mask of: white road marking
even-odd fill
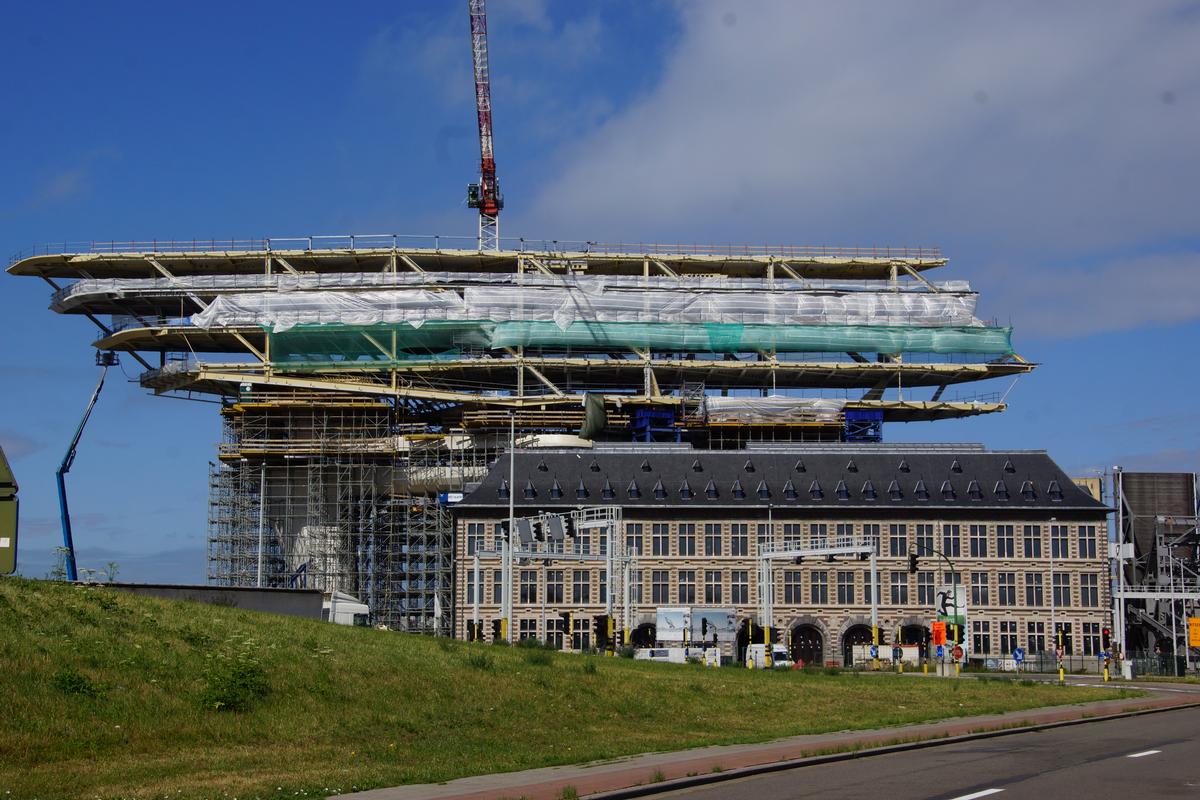
[[[1161,750],[1148,750],[1128,755],[1127,757],[1132,758],[1138,758],[1155,754],[1161,753]]]
[[[951,800],[973,800],[1005,791],[1003,789],[995,788],[991,788],[954,798]]]

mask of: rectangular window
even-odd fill
[[[720,556],[722,553],[722,525],[719,523],[705,523],[705,554],[708,556]]]
[[[643,554],[643,523],[626,523],[626,552],[630,555],[639,556]]]
[[[492,579],[493,589],[493,603],[500,604],[503,602],[503,579],[501,570],[494,570]]]
[[[546,602],[554,604],[562,604],[564,601],[564,572],[560,569],[546,570]]]
[[[678,602],[681,606],[685,604],[690,605],[696,603],[695,571],[691,570],[681,570],[678,574]]]
[[[1099,607],[1099,602],[1098,575],[1094,574],[1082,574],[1080,577],[1080,605],[1084,607]]]
[[[798,570],[785,570],[783,574],[784,586],[784,603],[788,605],[798,605],[802,603],[802,593],[801,580],[802,572]]]
[[[651,572],[651,593],[652,603],[656,605],[661,605],[669,603],[669,573],[665,570],[655,570]]]
[[[907,525],[903,524],[889,524],[889,554],[893,557],[904,557],[908,555]]]
[[[537,603],[538,574],[536,570],[521,570],[519,578],[519,591],[520,603],[526,604]]]
[[[643,602],[643,593],[642,574],[641,570],[635,570],[630,573],[630,588],[631,600],[634,605],[639,604]]]
[[[576,554],[590,554],[591,550],[591,538],[590,533],[582,532],[578,532],[574,538],[574,543],[572,552]]]
[[[870,543],[873,544],[876,555],[883,555],[880,549],[881,543],[881,525],[874,523],[863,523],[862,528],[863,537]]]
[[[851,605],[855,603],[854,590],[854,572],[850,571],[837,571],[837,602],[841,605]]]
[[[829,602],[829,590],[828,571],[814,571],[811,576],[810,594],[811,603],[815,605],[827,605]]]
[[[607,555],[607,542],[608,538],[606,530],[602,530],[598,535],[598,544],[599,548],[598,555]]]
[[[891,571],[890,584],[891,604],[899,606],[908,604],[908,574],[904,571]]]
[[[683,556],[696,556],[696,525],[692,523],[682,523],[678,525],[678,555]]]
[[[1013,572],[1001,572],[997,574],[997,585],[998,605],[1009,607],[1016,605],[1016,574]]]
[[[1069,558],[1069,549],[1068,526],[1055,524],[1050,526],[1050,535],[1051,557],[1057,559],[1062,559]]]
[[[748,525],[744,523],[736,523],[731,525],[730,553],[734,556],[749,556],[748,537]]]
[[[989,606],[989,584],[987,572],[971,572],[971,605],[976,606]]]
[[[811,523],[809,526],[810,541],[809,546],[815,548],[822,548],[828,546],[828,527],[826,523]],[[796,534],[799,535],[799,530]]]
[[[607,603],[607,594],[608,590],[607,581],[607,569],[600,569],[598,574],[599,576],[599,592],[597,598],[597,602],[603,604]]]
[[[997,558],[1015,558],[1015,537],[1013,525],[996,525]]]
[[[982,524],[973,524],[969,526],[970,553],[971,557],[978,558],[984,558],[988,557],[988,549],[987,526]]]
[[[1041,607],[1044,603],[1043,578],[1042,573],[1025,573],[1025,605],[1028,607]]]
[[[1040,653],[1046,651],[1045,628],[1045,622],[1029,622],[1027,626],[1027,648],[1030,653]]]
[[[1094,525],[1080,525],[1077,530],[1078,536],[1079,558],[1084,559],[1095,559],[1097,556],[1097,527]]]
[[[924,607],[931,607],[934,603],[934,575],[933,571],[921,571],[917,573],[917,604]]]
[[[1017,642],[1017,621],[1000,621],[999,625],[1000,639],[1000,651],[1001,655],[1010,655],[1018,645]]]
[[[550,646],[556,649],[564,649],[564,644],[566,640],[565,620],[559,617],[554,617],[546,619],[546,643]]]
[[[572,593],[572,599],[574,604],[585,604],[590,603],[590,571],[586,570],[573,570]]]
[[[756,540],[757,552],[760,553],[768,549],[772,549],[774,544],[774,524],[769,525],[765,523],[759,523],[756,527]]]
[[[1057,625],[1056,642],[1060,644],[1066,655],[1074,655],[1072,635],[1072,623],[1068,622],[1059,622]]]
[[[854,527],[853,523],[836,523],[836,539],[839,545],[845,545],[849,544],[853,537],[854,531]]]
[[[669,534],[669,525],[664,523],[656,523],[652,525],[652,555],[657,556],[665,556],[670,555]]]
[[[1093,656],[1097,655],[1101,652],[1100,623],[1091,623],[1085,622],[1083,625],[1083,638],[1084,654]]]
[[[467,571],[466,580],[466,604],[473,604],[475,601],[475,594],[476,582],[482,575],[482,571],[478,572],[473,569]],[[481,602],[482,600],[482,591],[481,594]]]
[[[960,572],[956,571],[943,571],[943,582],[945,585],[954,586],[963,583]]]
[[[917,524],[915,527],[915,541],[916,551],[918,555],[933,555],[934,551],[934,526],[931,524]]]
[[[1053,600],[1055,608],[1065,608],[1071,606],[1070,587],[1070,575],[1063,573],[1056,573],[1052,575],[1052,582]]]
[[[872,588],[869,571],[864,573],[863,579],[864,593],[864,603],[869,604],[873,602],[872,597]],[[882,595],[881,590],[882,574],[877,572],[875,576],[875,583],[874,588],[876,603],[882,603]]]
[[[591,637],[591,620],[585,618],[581,619],[575,618],[572,621],[573,632],[572,641],[573,649],[582,651],[589,650],[591,646],[590,635]]]
[[[484,549],[483,541],[484,537],[485,523],[467,523],[466,528],[466,532],[467,556],[472,556]]]
[[[801,548],[802,525],[794,523],[785,523],[782,530],[783,534],[783,545],[785,549]]]
[[[705,603],[711,605],[721,604],[722,600],[722,575],[720,570],[705,570]]]
[[[949,558],[961,557],[961,536],[960,525],[956,524],[943,524],[942,529],[942,552]]]
[[[519,627],[518,640],[538,639],[538,619],[521,619],[519,622]]]
[[[991,650],[990,621],[985,621],[976,620],[972,622],[972,638],[973,652],[979,654],[989,654]]]
[[[1041,525],[1023,525],[1023,540],[1024,554],[1025,558],[1040,558],[1042,553],[1041,546],[1042,542]]]
[[[731,573],[731,590],[730,603],[744,605],[749,603],[748,580],[748,570],[733,570]]]

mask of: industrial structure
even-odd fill
[[[451,502],[483,478],[514,432],[518,447],[589,446],[598,442],[657,442],[720,451],[808,442],[878,442],[885,423],[961,417],[1004,410],[1000,394],[948,397],[957,385],[1021,375],[1035,367],[1014,353],[1008,330],[975,317],[976,294],[962,281],[936,282],[927,276],[947,259],[930,248],[700,247],[505,240],[499,250],[482,250],[475,239],[357,236],[250,241],[90,243],[43,248],[13,259],[10,274],[44,278],[52,287],[51,308],[60,313],[85,315],[98,326],[97,350],[125,352],[143,367],[140,384],[155,393],[220,400],[223,436],[210,476],[209,577],[216,584],[315,587],[359,596],[372,607],[373,622],[404,630],[451,633],[453,596]]]

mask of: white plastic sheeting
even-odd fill
[[[615,322],[693,324],[722,323],[784,325],[838,325],[908,327],[983,327],[974,314],[976,294],[861,292],[845,294],[773,293],[722,293],[644,290],[591,290],[492,286],[466,288],[463,292],[414,289],[370,291],[271,292],[218,295],[205,310],[190,317],[194,325],[201,328],[260,325],[279,333],[298,325],[369,325],[407,323],[417,328],[430,320],[510,322],[553,322],[564,332],[574,322]]]
[[[818,421],[837,421],[846,404],[844,400],[816,398],[803,398],[783,396],[755,397],[731,396],[727,397],[707,396],[704,401],[705,412],[710,422],[777,423],[799,418],[814,419]]]

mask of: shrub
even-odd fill
[[[524,654],[524,660],[531,665],[542,666],[550,665],[553,661],[552,653],[548,650],[541,648],[528,648]]]
[[[243,712],[249,709],[255,702],[268,696],[270,687],[267,674],[261,663],[245,648],[235,653],[210,656],[208,667],[205,673],[205,687],[201,697],[203,706],[212,710]]]
[[[466,662],[468,666],[483,671],[490,671],[494,669],[494,660],[492,656],[486,653],[470,653],[467,657]]]
[[[73,668],[68,666],[58,670],[52,677],[52,683],[54,687],[65,694],[82,696],[92,698],[98,698],[104,691],[102,686],[93,682],[87,677]]]

